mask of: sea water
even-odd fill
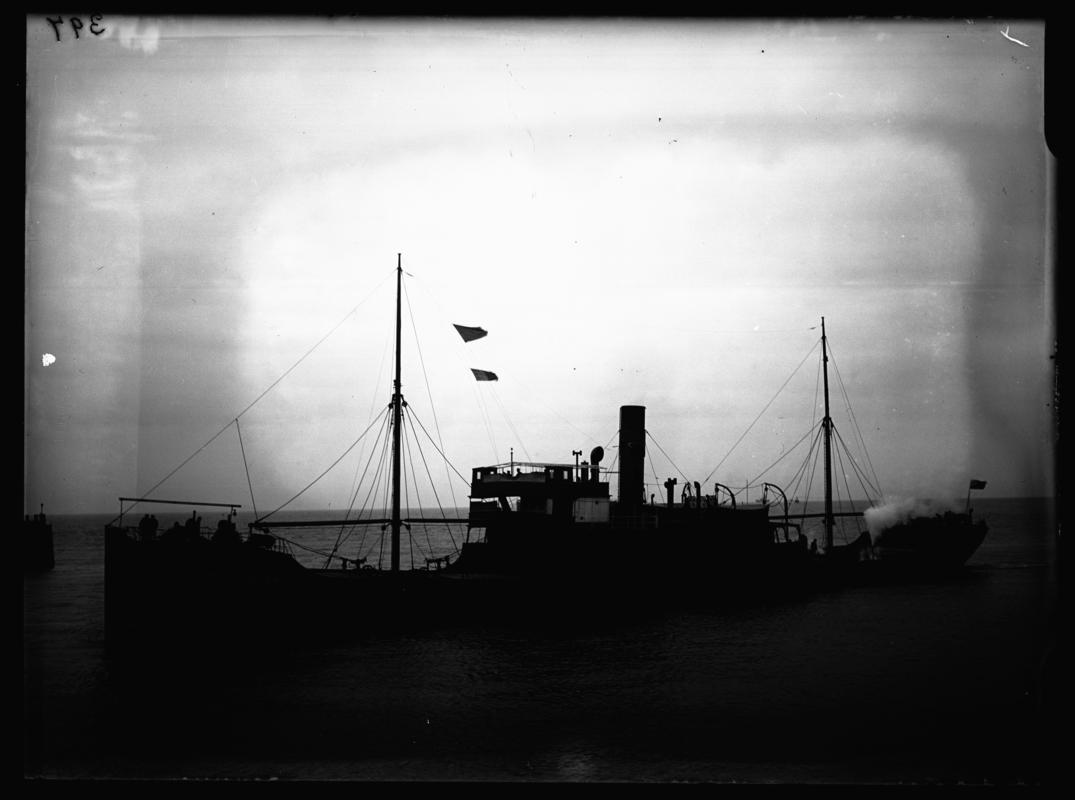
[[[103,528],[109,516],[53,517],[56,569],[24,577],[24,775],[37,778],[645,782],[1039,784],[1050,780],[1059,746],[1049,737],[1056,713],[1058,620],[1055,526],[1046,500],[976,500],[976,513],[990,523],[987,538],[958,577],[906,585],[844,588],[800,598],[701,611],[658,612],[603,623],[588,617],[575,625],[455,625],[405,634],[363,636],[348,644],[242,653],[192,652],[117,658],[105,651],[103,615]],[[319,567],[338,531],[295,556]],[[461,532],[431,532],[432,552]]]

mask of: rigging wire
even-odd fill
[[[441,517],[445,518],[446,516],[437,491],[426,459],[416,435],[415,438],[415,445],[417,448],[431,486]],[[458,547],[452,534],[450,524],[444,523],[449,536],[456,552],[458,552]],[[411,425],[412,434],[414,433],[413,422],[409,419],[408,421]],[[424,512],[422,516],[424,524]]]
[[[848,470],[853,472],[866,496],[871,497],[871,490],[878,493],[880,483],[878,479],[843,381],[830,350],[830,356],[856,439],[856,443],[861,448],[870,474],[858,464],[847,443],[833,425],[832,430],[839,445],[836,452],[837,464],[842,477],[843,489],[853,511],[857,510],[850,490]],[[745,488],[749,488],[799,447],[812,432],[816,432],[805,459],[791,479],[794,495],[798,496],[805,479],[807,496],[812,485],[820,454],[820,441],[824,431],[823,425],[817,426],[817,411],[823,365],[819,360],[815,382],[813,421],[810,429],[790,448],[754,478],[748,481]],[[776,398],[775,394],[720,463],[726,460]],[[782,391],[816,346],[815,344],[781,387],[777,395]],[[838,502],[842,504],[843,500],[839,498],[841,480],[836,480],[835,485]],[[846,524],[841,516],[839,525],[842,536],[846,533]],[[806,515],[806,506],[804,502],[802,516]],[[706,477],[707,482],[713,473]]]
[[[378,284],[354,307],[349,311],[335,325],[290,367],[241,412],[236,416],[240,417],[244,414],[285,378],[337,330],[363,305],[367,302],[388,279],[387,277]]]
[[[834,425],[833,430],[834,441],[838,450],[842,451],[848,466],[844,469],[849,469],[858,480],[859,484],[863,489],[868,500],[872,496],[870,491],[866,487],[864,481],[864,473],[862,469],[858,464],[848,445]]]
[[[618,461],[618,449],[610,465],[606,470],[606,474],[611,475],[613,474],[617,475],[617,492],[619,488],[619,483],[618,472],[615,468]]]
[[[810,349],[785,381],[765,406],[717,465],[706,477],[701,483],[706,484],[712,476],[722,465],[760,419],[795,375],[818,345],[816,342]]]
[[[819,421],[819,411],[821,404],[820,399],[822,390],[823,376],[823,359],[818,359],[816,371],[814,400],[811,413],[811,424],[816,425]]]
[[[378,466],[372,477],[370,487],[363,502],[359,507],[358,514],[353,524],[342,526],[337,536],[337,541],[333,551],[335,553],[351,536],[362,521],[362,515],[368,510],[367,520],[373,519],[373,509],[369,504],[380,483],[382,470],[387,461],[386,454],[389,442],[389,438],[387,434],[390,416],[387,408],[383,416],[382,425],[378,433],[362,476],[363,481],[369,467],[377,453],[378,444],[382,445],[380,449],[381,457],[377,462]],[[369,525],[362,525],[363,534],[355,551],[361,555],[362,548],[369,530]],[[351,502],[352,508],[357,497],[357,490]],[[385,440],[380,440],[383,434]]]
[[[391,485],[391,480],[386,480],[384,488],[384,497],[382,509],[382,516],[387,518],[389,514],[388,510],[390,505]],[[378,569],[383,569],[383,554],[384,549],[386,525],[382,525],[380,529],[380,535],[379,539],[380,545],[378,555]],[[386,451],[388,448],[388,441],[386,438]],[[393,419],[392,426],[396,425]]]
[[[654,479],[654,485],[657,489],[659,491],[662,486],[662,484],[657,474],[655,468],[654,461],[651,457],[650,459],[646,459],[649,463]]]
[[[805,468],[801,480],[806,479],[805,496],[809,498],[815,474],[817,467],[817,463],[821,455],[821,441],[823,433],[823,425],[819,425],[817,434],[811,448],[811,454],[814,456],[805,463],[809,465],[809,476],[807,477]],[[799,519],[801,525],[805,525],[805,518],[807,511],[808,500],[803,503],[802,512]]]
[[[813,484],[814,477],[817,470],[818,461],[821,459],[823,446],[821,440],[820,429],[818,443],[814,451],[814,457],[810,465],[809,475],[806,479],[806,496],[809,497]],[[805,524],[805,518],[807,511],[807,504],[804,503],[801,521]]]
[[[789,478],[788,485],[793,497],[797,499],[803,478],[809,465],[810,461],[813,457],[821,435],[821,429],[816,423],[813,428],[807,431],[807,435],[814,433],[814,438],[811,442],[804,459],[796,470]]]
[[[853,512],[857,511],[850,487],[849,471],[853,473],[866,497],[871,498],[871,492],[879,493],[879,482],[844,383],[830,348],[829,356],[833,363],[834,371],[856,439],[868,466],[868,471],[859,464],[847,443],[834,424],[830,429],[837,444],[835,466],[839,469],[846,498]],[[805,480],[808,498],[821,454],[820,442],[824,431],[824,420],[819,427],[817,418],[823,364],[819,359],[815,382],[812,428],[772,464],[748,482],[748,486],[759,480],[776,465],[799,447],[812,430],[816,429],[816,434],[807,453],[806,458],[790,479],[793,495],[798,496]],[[841,478],[834,482],[836,501],[841,504],[845,502],[840,496]],[[845,537],[848,524],[841,515],[838,523],[841,537]],[[802,516],[806,515],[806,506],[804,502]]]
[[[865,459],[869,467],[873,482],[877,487],[878,494],[882,494],[879,478],[873,465],[863,436],[844,384],[834,357],[830,349],[830,355],[837,378],[837,382],[840,388],[845,401],[845,405],[854,430],[857,436],[857,444],[860,446]]]
[[[297,493],[284,503],[271,512],[260,518],[256,522],[264,521],[284,508],[304,493],[316,483],[337,465],[361,440],[369,430],[374,426],[372,422],[356,440],[352,442],[342,454],[328,467],[324,471]]]
[[[381,446],[381,452],[374,478],[362,507],[368,507],[371,520],[374,515],[374,506],[377,501],[377,496],[381,489],[382,481],[385,481],[386,500],[380,514],[382,518],[387,515],[387,494],[388,490],[387,481],[388,465],[390,460],[392,415],[388,413],[385,436]],[[359,544],[359,553],[364,545],[369,532],[368,525],[363,531],[363,535]],[[378,538],[383,541],[384,526],[380,528],[381,534]],[[367,558],[372,552],[372,545],[366,553]],[[385,411],[390,412],[391,406]]]
[[[585,437],[596,446],[599,442],[590,434],[578,427],[548,404],[541,403],[540,405],[547,411],[551,413],[571,428]],[[528,397],[534,398],[536,396],[527,386],[523,381],[519,380],[517,376],[513,376],[513,380],[519,383],[520,387],[526,392]]]
[[[802,480],[812,457],[816,458],[820,451],[815,451],[819,446],[823,430],[822,420],[817,416],[820,404],[819,399],[821,393],[823,365],[822,359],[818,359],[815,375],[815,386],[814,399],[811,409],[811,425],[804,437],[812,431],[816,431],[816,435],[810,446],[803,462],[791,477],[789,483],[792,488],[793,496],[798,495]],[[808,503],[810,483],[808,484],[806,493]],[[800,439],[790,450],[794,450],[802,440]]]
[[[599,444],[598,440],[588,433],[584,431],[561,414],[550,404],[543,402],[539,399],[540,395],[531,389],[527,383],[520,378],[518,374],[511,375],[511,382],[518,385],[524,393],[527,400],[556,417],[566,425],[583,436],[595,445]]]
[[[374,295],[387,280],[389,276],[382,280],[355,306],[349,311],[319,340],[231,420],[230,420],[207,441],[143,494],[148,495],[153,492],[185,466],[214,441],[235,422],[255,405],[283,380],[326,340],[337,330],[363,305]],[[137,503],[128,508],[128,513]]]
[[[382,354],[382,358],[378,371],[378,375],[371,398],[367,419],[372,421],[377,405],[377,397],[380,393],[385,364],[389,348],[389,341],[386,337]],[[365,444],[363,444],[356,461],[348,507],[348,514],[354,507],[354,502],[358,495],[359,490],[369,464],[363,471],[360,477],[359,470],[362,464],[365,453]],[[380,432],[373,445],[374,451],[380,438]]]
[[[747,486],[755,485],[761,478],[778,464],[786,458],[804,441],[816,430],[813,424],[793,445],[784,452],[771,464],[753,478],[747,481]]]
[[[845,491],[847,492],[847,503],[850,507],[852,512],[856,511],[847,480],[847,471],[844,467],[843,460],[846,455],[851,454],[837,447],[836,454],[840,474],[843,479]],[[846,536],[845,532],[850,523],[847,521],[851,518],[840,516],[840,530],[846,544],[850,541]],[[861,529],[856,522],[856,534],[861,534]],[[840,501],[841,509],[844,501]],[[840,481],[836,481],[837,488]]]
[[[595,445],[600,444],[592,435],[582,430],[562,415],[552,406],[539,401],[535,403],[545,410],[551,413],[570,427],[588,439]],[[437,299],[436,295],[426,289],[422,280],[415,278],[415,282],[432,301],[434,305],[440,313],[443,321],[447,316],[444,312],[443,307]],[[523,390],[530,401],[536,401],[538,394],[530,389],[528,385],[517,374],[512,377],[512,382],[517,385]],[[456,357],[469,373],[470,368],[465,366],[459,356],[459,350],[454,351]],[[525,448],[521,438],[513,428],[517,439],[525,454]],[[495,459],[499,460],[498,450],[494,443],[493,451]],[[503,412],[509,426],[513,427],[511,421],[507,416],[506,412]],[[452,324],[444,321],[445,325],[449,326]],[[477,390],[475,386],[476,395]]]
[[[833,508],[841,511],[843,506],[843,501],[840,495],[840,479],[845,473],[842,464],[841,453],[839,448],[834,448],[832,452],[832,462],[831,466],[835,473],[832,477],[831,481],[833,497]],[[834,526],[838,531],[840,543],[847,544],[848,540],[845,533],[845,518],[841,516],[835,516],[833,520]]]
[[[422,504],[413,459],[413,454],[410,443],[405,431],[405,419],[401,414],[401,446],[403,450],[404,466],[409,465],[409,469],[405,468],[402,472],[405,506],[408,518],[413,516],[412,508],[417,508],[419,517],[422,517]],[[414,569],[414,536],[411,526],[407,524],[407,530],[410,553],[410,560],[411,568]],[[408,477],[414,485],[416,506],[412,507],[410,499],[410,486],[408,482]],[[429,542],[428,529],[423,525],[423,529]],[[432,552],[432,547],[430,542],[430,552]]]
[[[834,433],[836,433],[840,445],[847,453],[853,469],[868,500],[880,494],[880,489],[871,482],[865,472],[856,462],[847,445],[840,434],[834,427]]]
[[[245,471],[255,519],[259,518],[250,476],[249,468],[242,439],[238,416],[234,421],[236,428]]]
[[[812,456],[815,460],[819,456],[821,451],[823,434],[823,428],[820,422],[816,422],[814,429],[816,433],[808,451],[807,458],[793,477],[795,484],[794,497],[801,493],[797,491],[802,488],[802,482],[806,475],[807,468],[810,466],[809,460]],[[811,484],[808,484],[805,494],[809,503],[809,489]]]
[[[381,426],[371,448],[369,459],[367,459],[361,475],[355,484],[354,490],[350,498],[345,519],[349,516],[355,505],[363,481],[376,454],[377,448],[382,436],[386,433],[388,423],[390,406],[380,415]],[[355,529],[354,525],[342,524],[337,535],[336,541],[332,549],[333,556],[337,553],[340,547],[348,539]],[[368,493],[366,498],[359,508],[356,522],[360,522],[370,497]],[[374,481],[378,480],[375,472]]]
[[[437,446],[421,421],[412,409],[408,407],[409,414],[418,425],[445,462],[466,485],[469,490],[470,483],[455,467],[444,453]]]
[[[478,408],[489,439],[494,461],[499,459],[499,451],[497,446],[490,415],[481,393],[476,385],[472,385],[471,389],[475,397]],[[413,279],[415,284],[432,300],[433,304],[440,313],[441,323],[450,328],[453,324],[444,321],[446,316],[443,312],[443,308],[433,294],[425,289],[424,282],[415,275],[407,273]],[[453,354],[466,374],[470,375],[470,369],[460,357],[458,349],[452,349]]]
[[[619,434],[619,430],[617,430],[610,438],[606,445],[602,449],[607,450],[612,447],[612,442],[616,439]]]
[[[231,420],[206,442],[170,472],[163,478],[142,494],[149,495],[158,488],[198,455],[222,434],[233,424],[234,420]],[[131,509],[138,505],[138,500],[130,505],[125,513],[129,513]],[[122,515],[122,514],[114,518],[109,524],[115,523]]]
[[[441,451],[444,449],[442,432],[440,428],[430,384],[414,319],[413,310],[405,284],[403,285],[406,301],[420,363],[425,381],[434,426]],[[453,507],[459,507],[446,465],[446,475],[449,479],[448,487],[452,497]],[[431,485],[433,479],[430,477]]]
[[[851,423],[851,428],[856,435],[856,444],[860,447],[866,462],[869,466],[875,482],[880,486],[880,481],[877,480],[877,474],[870,459],[870,452],[866,445],[854,408],[852,408],[850,399],[847,395],[847,389],[844,383],[844,379],[836,363],[835,356],[830,355],[832,362],[832,368],[836,375],[836,382],[840,389],[844,399],[844,404]]]
[[[806,455],[795,470],[788,476],[786,485],[792,498],[799,499],[795,493],[799,489],[803,474],[806,469],[806,463],[814,454],[814,441],[806,449]],[[799,441],[792,446],[792,450],[800,445],[810,433],[815,433],[815,442],[817,438],[817,426],[806,431],[806,432]]]
[[[498,446],[496,440],[491,416],[484,398],[475,380],[472,390],[477,401],[478,408],[481,413],[483,423],[492,449],[494,461],[499,461],[500,456]]]
[[[841,465],[844,482],[844,487],[847,494],[847,501],[852,512],[857,512],[857,506],[852,494],[849,483],[848,474],[848,470],[843,467],[844,459],[847,459],[851,465],[850,471],[857,476],[858,472],[855,466],[850,451],[843,447],[843,455],[840,456],[841,460]]]
[[[408,482],[408,475],[411,481],[415,481],[413,462],[407,438],[404,431],[403,418],[401,414],[400,421],[400,440],[402,468],[402,477],[404,500],[407,516],[411,516],[411,502],[409,498],[410,488]],[[415,543],[411,525],[404,523],[403,525],[407,530],[408,556],[411,569],[414,569],[414,549]],[[416,481],[415,483],[416,500],[417,506],[421,510],[421,503]],[[410,471],[406,468],[408,461],[411,465]]]
[[[507,425],[512,431],[520,447],[528,460],[533,460],[527,452],[526,445],[515,426],[511,417],[507,413],[505,406],[496,389],[490,387],[494,401],[496,401]],[[581,434],[594,444],[600,443],[592,435],[575,425],[551,406],[545,403],[539,402],[540,407],[557,417],[566,425]],[[479,403],[483,403],[483,408],[487,417],[486,424],[489,428],[488,432],[490,441],[492,445],[494,459],[500,460],[499,449],[492,431],[491,414],[475,386],[475,395],[478,399]],[[532,401],[538,396],[518,375],[514,375],[511,381],[525,391],[528,399]],[[445,316],[443,307],[436,297],[429,292],[421,281],[414,281],[432,300],[437,309],[441,312],[442,318]],[[459,359],[459,352],[455,350],[455,355]]]
[[[274,538],[285,543],[289,546],[293,546],[319,556],[323,556],[330,560],[334,555],[306,545],[278,534],[273,534]]]
[[[381,437],[387,433],[391,408],[389,404],[380,414],[381,425],[375,438],[368,458],[359,476],[358,471],[362,463],[361,456],[356,464],[356,478],[352,484],[352,490],[349,495],[347,514],[354,510],[363,481],[376,454],[378,446],[381,442]],[[359,508],[359,516],[365,508],[365,502]],[[367,502],[370,497],[367,495]]]
[[[718,330],[661,326],[636,322],[635,327],[642,329],[679,332],[684,333],[725,336],[730,335],[743,335],[800,333],[804,330],[815,330],[817,325],[807,328],[775,329],[777,328],[761,329],[757,327],[749,328]]]
[[[648,430],[644,432],[670,463],[685,481],[689,483],[689,479],[686,476],[667,454],[651,434],[650,434]]]
[[[423,465],[437,504],[442,520],[445,516],[444,510],[434,484],[429,466],[417,436],[414,436],[414,446],[417,450]],[[426,537],[429,553],[429,559],[436,558],[436,551],[430,538],[430,526],[438,524],[435,518],[426,518],[424,511],[424,507],[419,503],[419,519]],[[458,553],[459,549],[451,529],[451,525],[447,523],[439,523],[448,535],[454,553]],[[415,484],[416,494],[418,490],[418,472],[413,463],[413,452],[409,447],[408,451],[411,462],[412,478]],[[410,430],[414,434],[413,423]]]
[[[381,449],[381,454],[373,480],[362,507],[364,509],[368,506],[371,520],[373,517],[373,505],[376,501],[376,494],[380,488],[382,479],[387,475],[391,444],[390,428],[386,428],[386,433]],[[370,530],[370,526],[364,526],[362,535],[357,550],[361,554]],[[382,517],[387,515],[387,501],[388,483],[386,479],[386,498],[382,513]],[[367,559],[372,553],[372,546],[363,554]],[[383,545],[383,537],[384,527],[382,526],[380,539]],[[389,426],[391,425],[391,415],[388,414]]]
[[[508,426],[514,435],[528,461],[532,462],[533,460],[527,450],[521,436],[520,436],[499,396],[499,392],[493,387],[491,393],[500,410],[502,415]]]

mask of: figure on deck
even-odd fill
[[[213,535],[212,540],[219,543],[236,544],[240,542],[240,538],[236,527],[229,514],[226,518],[222,518],[218,523],[217,528]]]

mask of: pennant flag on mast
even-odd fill
[[[969,488],[971,490],[981,490],[986,488],[986,481],[974,479],[971,478]]]
[[[493,372],[470,368],[477,381],[497,381],[498,379],[497,375]]]
[[[469,342],[483,337],[487,335],[487,331],[479,327],[461,326],[463,325],[453,324],[456,329],[464,341],[465,342]]]

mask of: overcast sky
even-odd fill
[[[838,369],[877,474],[888,494],[960,498],[970,478],[989,480],[986,496],[1048,495],[1051,446],[1050,158],[1044,139],[1044,24],[1031,21],[485,21],[106,18],[91,32],[27,18],[26,510],[113,511],[118,497],[144,493],[236,416],[342,320],[332,336],[239,420],[255,500],[261,511],[284,501],[335,460],[389,402],[395,267],[402,252],[406,291],[403,388],[410,407],[465,476],[477,465],[516,458],[567,462],[601,444],[612,464],[620,404],[646,405],[653,482],[672,476],[742,486],[790,448],[815,419],[816,351],[741,444],[732,448],[819,338],[823,315]],[[251,503],[238,437],[233,426],[155,493],[157,497]],[[369,439],[304,500],[310,507],[344,508]],[[833,420],[849,441],[854,431],[834,375]],[[464,345],[450,324],[482,325],[489,337]],[[790,460],[765,478],[784,484],[797,465]],[[474,382],[471,366],[498,373],[498,382]],[[445,469],[430,463],[445,499]],[[420,432],[427,460],[437,455]]]

